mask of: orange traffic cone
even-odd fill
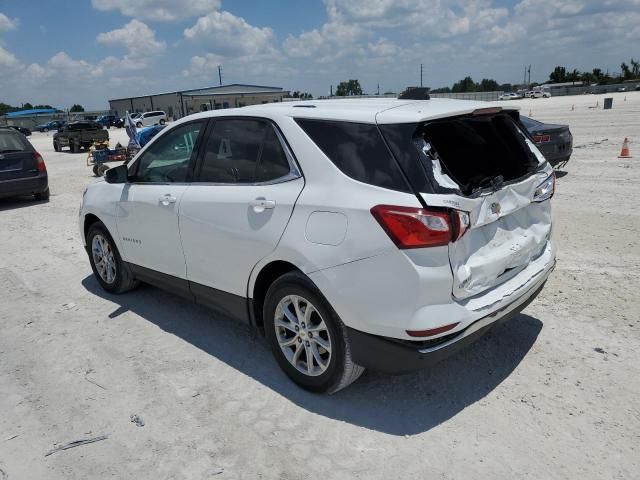
[[[620,155],[619,154],[618,158],[632,158],[631,154],[630,154],[628,138],[625,137]]]

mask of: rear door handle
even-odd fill
[[[167,206],[176,203],[177,200],[178,199],[170,194],[166,194],[159,199],[159,200],[162,205]]]
[[[267,200],[263,198],[257,198],[257,199],[250,201],[249,204],[253,209],[256,213],[260,213],[268,209],[274,209],[276,205],[276,202],[271,200]]]

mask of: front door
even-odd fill
[[[187,266],[187,275],[194,293],[206,299],[217,296],[227,303],[227,310],[232,310],[235,304],[241,310],[242,304],[233,300],[246,297],[249,276],[255,265],[274,250],[286,227],[304,183],[292,157],[275,126],[265,119],[217,119],[204,147],[197,173],[192,184],[183,196],[180,206],[180,228]],[[235,312],[226,311],[233,316]]]
[[[185,261],[180,238],[178,214],[180,203],[188,187],[197,150],[198,140],[204,130],[205,121],[195,121],[172,129],[159,137],[140,156],[130,170],[130,182],[125,186],[119,206],[117,223],[123,246],[125,259],[132,264],[179,278],[186,279]]]

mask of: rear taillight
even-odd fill
[[[534,193],[533,202],[542,202],[549,199],[553,196],[555,189],[555,174],[553,171],[542,183],[538,185]]]
[[[34,157],[36,161],[36,166],[38,171],[41,172],[46,172],[46,166],[44,161],[42,157],[38,152],[34,152]]]
[[[551,141],[551,136],[546,134],[544,135],[533,135],[533,139],[536,144],[542,143],[546,143]]]
[[[440,246],[446,245],[455,238],[457,229],[452,222],[451,212],[445,211],[433,211],[420,208],[385,205],[377,205],[370,210],[372,214],[398,248],[407,249]]]

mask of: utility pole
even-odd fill
[[[420,86],[422,89],[423,85],[423,65],[421,62],[420,67]]]
[[[333,88],[331,84],[330,86],[330,97],[334,96],[333,95]]]
[[[377,87],[377,95],[380,95],[380,86],[378,82]]]
[[[221,67],[219,64],[218,68],[219,80],[219,85],[222,86],[222,80]]]
[[[531,65],[529,65],[528,70],[528,85],[532,84],[531,83]]]

